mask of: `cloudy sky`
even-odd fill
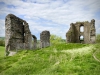
[[[11,13],[27,21],[29,24],[30,29],[32,34],[36,35],[38,38],[39,40],[40,32],[42,32],[44,30],[49,30],[51,34],[56,34],[54,35],[61,36],[63,38],[65,38],[65,35],[69,28],[70,24],[71,23],[73,22],[74,23],[78,21],[91,21],[91,19],[95,19],[96,33],[100,33],[100,0],[0,0],[0,37],[5,36],[5,18],[7,14]]]

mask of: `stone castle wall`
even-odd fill
[[[32,37],[29,27],[28,23],[26,21],[19,18],[12,14],[8,14],[6,17],[5,22],[5,44],[6,52],[11,51],[13,51],[21,49],[32,49],[33,47],[32,41]]]
[[[70,24],[70,28],[68,32],[67,31],[66,36],[67,42],[72,43],[95,43],[96,34],[94,33],[96,33],[95,26],[95,20],[93,19],[92,18],[91,22],[85,21],[87,22],[80,22],[72,23]],[[82,26],[84,27],[84,31],[82,33],[80,29],[81,25]],[[83,36],[83,40],[80,39],[80,36]]]

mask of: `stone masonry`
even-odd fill
[[[33,39],[33,49],[37,49],[37,39],[35,35],[32,35]]]
[[[72,23],[70,24],[70,28],[66,34],[66,38],[68,43],[95,43],[96,35],[95,22],[94,18],[93,20],[92,18],[91,22],[85,21],[87,22],[80,22]],[[81,32],[81,28],[80,30],[81,26],[83,26],[83,30],[85,31]],[[79,38],[82,36],[83,36],[83,39]]]
[[[6,53],[10,51],[13,51],[21,49],[32,49],[33,47],[32,41],[32,37],[29,27],[28,23],[26,21],[19,18],[12,14],[8,14],[6,17],[5,22],[5,43]]]
[[[50,32],[45,30],[46,31],[42,31],[40,34],[40,47],[42,48],[50,46]]]

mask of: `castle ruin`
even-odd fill
[[[5,43],[6,53],[10,51],[13,51],[21,49],[28,49],[28,50],[32,49],[36,49],[36,45],[37,39],[33,34],[33,37],[31,34],[28,23],[26,21],[19,18],[12,14],[8,14],[6,17],[5,22]],[[32,37],[34,38],[34,46],[32,43]]]
[[[95,25],[95,20],[93,19],[92,18],[91,22],[85,21],[87,22],[80,22],[72,23],[70,24],[70,28],[66,34],[67,43],[95,43],[96,35],[95,31],[96,33]],[[83,28],[83,31],[81,31],[81,28]]]
[[[12,14],[8,14],[5,19],[5,42],[6,54],[11,51],[14,51],[24,49],[30,50],[33,49],[31,50],[37,49],[37,38],[36,36],[31,34],[28,23],[24,20],[19,18]],[[87,22],[80,22],[72,23],[70,24],[70,28],[66,34],[66,38],[68,43],[95,43],[96,36],[95,21],[96,20],[92,19],[91,22],[85,21]],[[50,46],[50,32],[46,30],[44,32],[43,30],[40,34],[40,48],[44,48]],[[81,27],[83,27],[83,31],[81,31]]]

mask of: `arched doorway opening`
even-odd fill
[[[78,38],[80,38],[80,43],[84,43],[84,36],[82,35]]]

